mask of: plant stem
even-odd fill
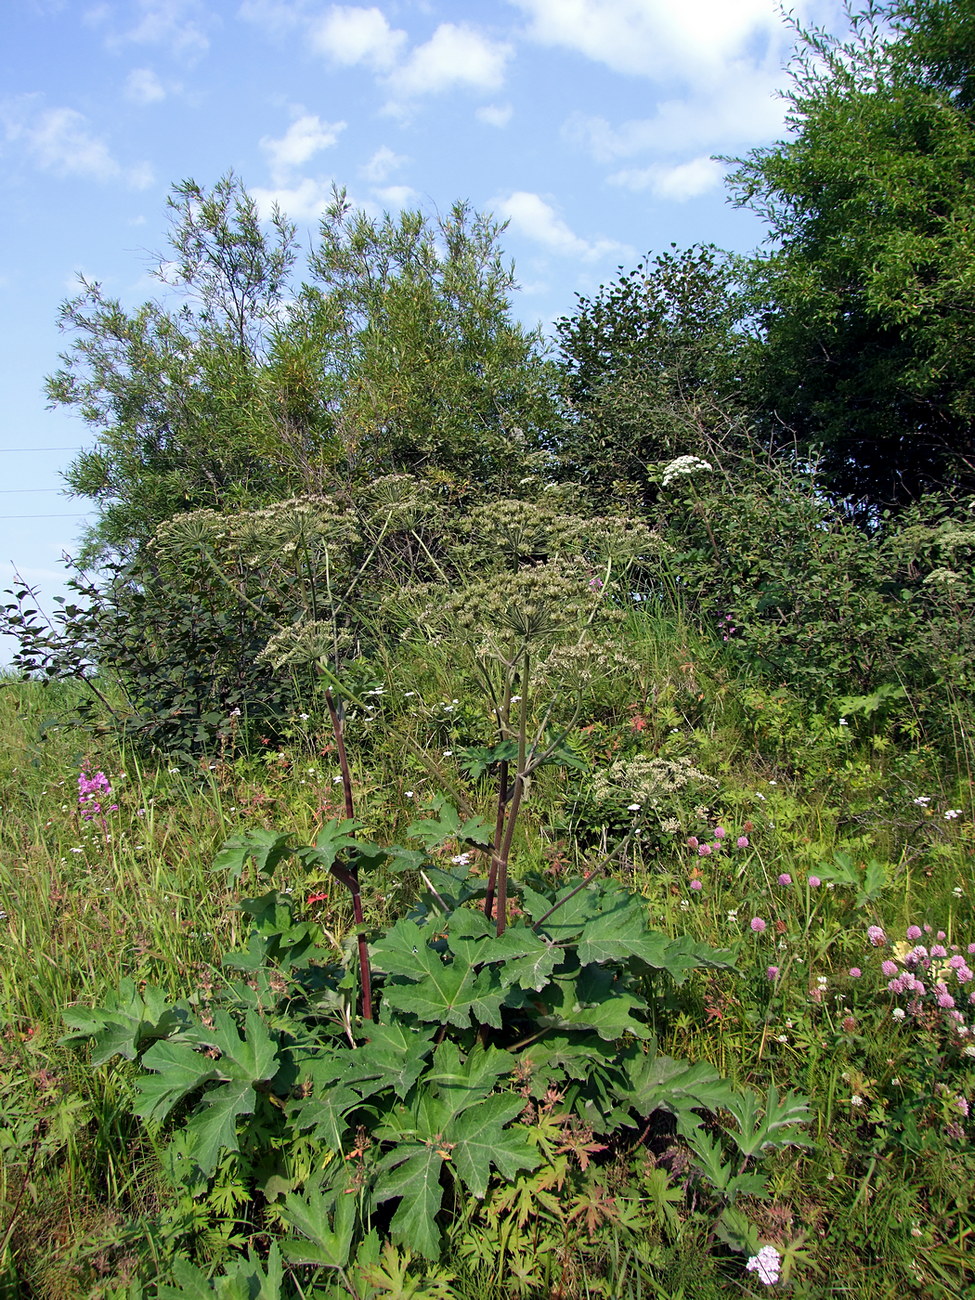
[[[364,932],[364,919],[358,869],[353,868],[340,874],[333,872],[350,890],[357,933],[361,993],[361,1013],[364,1020],[373,1021],[371,978],[371,968],[367,943]],[[333,731],[342,778],[346,815],[350,820],[354,820],[354,807],[351,774],[344,742],[343,723],[330,688],[326,688],[325,697]]]

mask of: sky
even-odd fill
[[[784,136],[784,73],[794,38],[774,0],[403,0],[334,4],[314,0],[4,0],[0,76],[0,589],[10,585],[14,571],[41,591],[44,606],[63,586],[62,554],[72,554],[93,503],[66,497],[60,474],[96,434],[72,411],[47,408],[43,383],[71,338],[59,331],[59,309],[83,273],[131,309],[162,291],[150,272],[166,254],[166,198],[172,185],[190,177],[206,188],[233,168],[266,214],[277,201],[310,242],[334,183],[371,214],[417,207],[434,216],[460,199],[509,223],[502,242],[520,281],[513,310],[524,323],[545,327],[643,256],[703,242],[742,252],[757,247],[766,234],[758,218],[729,204],[720,155],[739,156]],[[800,20],[838,30],[843,20],[839,0],[800,0],[789,6]],[[8,662],[12,644],[0,640],[0,662]]]

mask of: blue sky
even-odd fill
[[[459,197],[509,223],[504,243],[522,286],[515,309],[523,321],[547,324],[645,253],[702,241],[741,251],[757,246],[765,233],[755,217],[728,206],[716,154],[740,154],[783,135],[782,70],[793,41],[773,0],[400,0],[339,4],[310,0],[6,0],[0,64],[0,177],[4,233],[0,248],[0,386],[0,586],[8,585],[12,564],[48,595],[61,588],[60,554],[72,551],[89,503],[64,498],[59,474],[93,434],[75,415],[46,410],[42,384],[67,340],[58,331],[58,309],[82,272],[131,307],[161,291],[148,272],[166,250],[165,198],[172,183],[188,177],[207,187],[232,167],[267,211],[275,200],[310,234],[334,182],[346,187],[353,202],[375,213],[405,206],[444,211]],[[838,0],[799,0],[798,17],[836,29],[842,18]]]

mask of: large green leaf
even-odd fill
[[[214,861],[215,870],[227,870],[231,883],[238,880],[249,857],[253,858],[257,867],[263,874],[271,875],[278,863],[293,852],[288,843],[291,835],[279,833],[257,826],[230,838],[223,844]]]
[[[501,1028],[500,1008],[504,1000],[504,992],[494,972],[487,970],[477,972],[458,959],[447,965],[438,959],[435,967],[418,982],[406,984],[387,984],[383,991],[384,1002],[393,1009],[415,1015],[419,1020],[453,1024],[459,1028],[469,1027],[472,1014],[477,1021]]]
[[[715,1110],[733,1108],[741,1099],[741,1094],[707,1062],[694,1063],[660,1054],[653,1050],[631,1057],[628,1072],[630,1085],[627,1100],[638,1116],[647,1117],[659,1108],[677,1115],[696,1108]]]
[[[64,1012],[64,1020],[74,1031],[60,1039],[65,1045],[91,1041],[91,1065],[99,1066],[117,1054],[133,1061],[145,1045],[167,1037],[184,1026],[189,1019],[189,1013],[183,1008],[168,1006],[163,992],[150,986],[140,993],[133,979],[127,978],[121,981],[117,994],[108,993],[102,1006],[93,1008],[71,1007]]]
[[[536,1019],[541,1026],[593,1030],[605,1040],[617,1039],[626,1034],[641,1038],[650,1038],[650,1032],[644,1023],[634,1018],[632,1012],[645,1010],[645,1003],[618,986],[611,972],[591,965],[574,976],[556,977],[544,991],[540,999],[543,1009]]]
[[[318,1189],[310,1188],[301,1196],[292,1193],[286,1196],[278,1210],[284,1222],[302,1236],[303,1240],[289,1239],[283,1243],[283,1254],[291,1264],[314,1265],[342,1269],[348,1262],[356,1216],[356,1202],[353,1196],[345,1194],[326,1196]]]
[[[393,1239],[420,1251],[427,1259],[436,1260],[440,1253],[440,1235],[435,1219],[441,1207],[443,1190],[439,1181],[444,1162],[450,1153],[442,1144],[401,1142],[380,1162],[379,1175],[374,1191],[374,1202],[379,1203],[398,1197],[402,1199],[389,1225]]]
[[[204,1172],[211,1172],[221,1149],[237,1149],[236,1118],[254,1110],[256,1088],[273,1080],[281,1065],[277,1046],[262,1019],[254,1012],[247,1012],[245,1033],[242,1038],[234,1020],[226,1011],[216,1011],[212,1027],[198,1025],[180,1042],[159,1042],[144,1055],[143,1064],[155,1074],[143,1076],[138,1082],[139,1098],[134,1113],[151,1120],[162,1120],[179,1100],[205,1084],[218,1081],[225,1085],[206,1094],[186,1126],[193,1139],[193,1155]],[[219,1060],[194,1050],[193,1044],[219,1050]]]

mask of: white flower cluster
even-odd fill
[[[694,455],[686,455],[677,458],[666,465],[663,471],[662,484],[666,489],[675,479],[700,472],[710,472],[713,468],[710,463]]]
[[[746,1265],[746,1270],[757,1272],[760,1281],[767,1286],[778,1282],[781,1265],[779,1253],[773,1246],[765,1246],[759,1250],[757,1255],[749,1258]]]

